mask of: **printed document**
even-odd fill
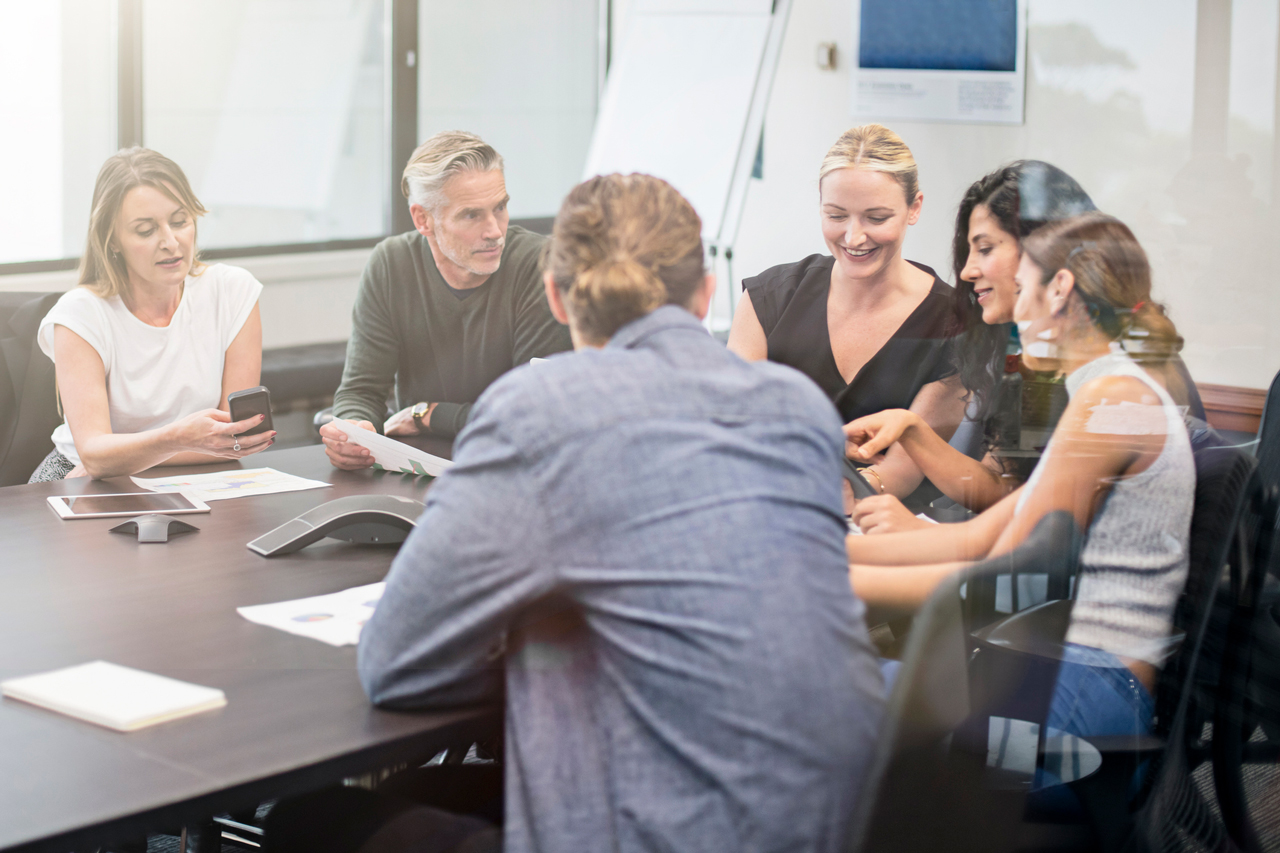
[[[347,421],[336,418],[331,422],[344,432],[348,440],[369,450],[374,457],[374,469],[424,476],[436,477],[452,465],[451,461],[419,450],[409,445],[360,427]]]
[[[384,591],[385,581],[330,594],[274,603],[236,608],[239,614],[252,622],[323,642],[333,646],[356,645],[364,625],[371,616]]]
[[[201,500],[207,502],[256,495],[262,495],[330,487],[328,483],[295,476],[269,468],[256,468],[225,471],[193,475],[181,475],[157,478],[130,478],[138,485],[153,492],[167,492],[184,491]]]

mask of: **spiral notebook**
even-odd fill
[[[223,691],[193,684],[102,661],[95,661],[49,672],[11,679],[0,684],[0,691],[5,697],[28,703],[115,730],[128,732],[224,706],[227,702]]]

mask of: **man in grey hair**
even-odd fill
[[[403,174],[402,185],[417,230],[385,239],[374,249],[358,287],[343,377],[334,399],[334,416],[393,437],[426,433],[452,439],[466,424],[472,404],[491,383],[510,368],[572,347],[567,330],[549,312],[540,273],[540,255],[546,238],[510,224],[502,156],[477,136],[463,131],[445,131],[432,136],[416,149]],[[372,465],[370,452],[348,441],[337,427],[329,423],[320,429],[330,459],[338,468],[355,469]],[[386,418],[386,402],[394,384],[397,412]]]

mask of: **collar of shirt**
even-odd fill
[[[622,326],[609,340],[605,347],[629,349],[642,345],[647,338],[670,329],[680,329],[695,330],[705,335],[708,334],[706,328],[688,310],[676,305],[663,305],[647,315]]]

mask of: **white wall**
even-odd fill
[[[906,255],[932,266],[949,279],[949,247],[956,204],[968,184],[999,164],[1022,157],[1046,158],[1074,175],[1102,208],[1128,222],[1142,241],[1154,262],[1156,298],[1166,301],[1187,342],[1184,355],[1197,381],[1265,388],[1280,365],[1280,215],[1280,197],[1272,201],[1276,88],[1277,0],[1234,0],[1229,53],[1204,26],[1201,41],[1209,93],[1193,116],[1197,38],[1196,0],[1030,0],[1026,124],[1020,127],[891,122],[916,155],[926,198],[924,215],[907,240]],[[735,272],[738,279],[821,250],[815,173],[824,152],[844,129],[869,119],[851,114],[849,64],[852,52],[852,0],[795,0],[765,128],[763,180],[752,183],[736,251]],[[840,67],[832,73],[817,69],[813,56],[817,43],[837,41]]]

